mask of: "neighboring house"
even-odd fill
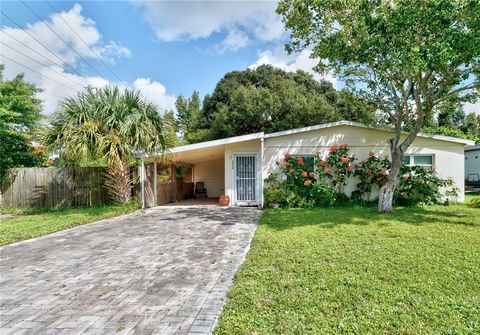
[[[467,181],[476,182],[480,181],[480,144],[475,146],[469,146],[465,147],[465,178]]]
[[[350,153],[355,153],[359,160],[366,158],[371,150],[382,156],[390,154],[388,141],[392,136],[392,130],[371,128],[359,123],[347,121],[340,121],[326,124],[267,134],[263,132],[177,147],[172,150],[176,161],[179,165],[192,167],[193,183],[203,181],[209,197],[230,196],[231,205],[262,205],[264,180],[270,172],[280,169],[275,163],[283,158],[285,153],[303,157],[307,167],[314,169],[314,157],[318,151],[324,159],[331,145],[346,143],[350,148]],[[443,136],[419,134],[408,150],[405,159],[406,164],[419,165],[434,168],[442,178],[451,177],[460,189],[459,202],[464,200],[464,146],[473,145],[473,141]],[[346,188],[348,194],[355,189],[353,183]]]

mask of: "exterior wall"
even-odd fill
[[[199,182],[201,181],[205,183],[205,187],[207,190],[207,197],[218,197],[224,194],[224,182],[225,178],[224,163],[224,159],[222,156],[221,158],[203,162],[198,163],[194,165],[194,182]]]
[[[262,202],[263,194],[262,190],[262,186],[263,178],[261,177],[262,169],[261,158],[262,154],[261,149],[261,139],[254,140],[236,143],[225,145],[225,163],[224,167],[225,173],[224,179],[225,187],[225,195],[229,196],[231,200],[231,205],[234,205],[234,201],[233,170],[233,158],[234,154],[243,153],[257,153],[257,172],[259,187],[260,203]]]
[[[267,177],[270,171],[274,171],[279,169],[275,162],[283,158],[284,154],[288,152],[293,155],[315,155],[318,151],[324,159],[331,145],[345,143],[349,145],[351,153],[355,153],[359,160],[367,158],[369,151],[374,151],[382,156],[391,153],[387,142],[392,136],[391,132],[379,130],[348,126],[339,126],[324,129],[270,138],[265,138],[262,171],[263,180]],[[459,201],[464,201],[464,145],[462,144],[426,138],[417,138],[405,154],[434,154],[434,168],[442,178],[452,177],[460,189]],[[355,188],[355,181],[346,186],[346,193],[351,193]]]
[[[467,180],[476,181],[480,180],[480,148],[477,149],[468,151],[465,151],[465,177]]]

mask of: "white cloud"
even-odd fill
[[[474,103],[466,103],[463,107],[464,110],[466,114],[473,112],[479,115],[480,115],[480,100],[478,100]]]
[[[132,54],[129,49],[113,41],[106,43],[102,41],[102,36],[98,30],[94,21],[82,15],[82,7],[76,4],[68,11],[51,14],[46,21],[76,52],[67,47],[53,32],[40,21],[27,25],[26,29],[21,29],[4,26],[0,31],[2,46],[0,62],[5,64],[4,77],[11,78],[23,71],[27,80],[36,84],[41,91],[38,95],[44,102],[44,113],[49,116],[56,108],[59,100],[71,96],[75,96],[78,91],[82,91],[89,85],[96,87],[116,84],[122,87],[131,87],[139,89],[146,97],[159,104],[160,108],[172,108],[171,96],[166,94],[165,87],[160,83],[140,78],[131,85],[124,82],[112,82],[101,76],[90,76],[80,75],[81,71],[86,65],[81,62],[80,55],[92,64],[92,61],[99,57],[103,60],[113,64],[119,56],[128,57]],[[77,33],[87,45],[85,45],[63,20],[67,22]],[[95,66],[100,73],[108,73],[106,69],[100,66]],[[72,68],[79,70],[72,72]],[[53,53],[49,52],[46,48],[50,49]]]
[[[222,54],[227,51],[235,51],[244,47],[248,44],[249,40],[249,39],[248,35],[247,35],[241,31],[237,30],[232,30],[230,31],[229,31],[226,37],[221,43],[216,46],[217,51]]]
[[[298,70],[302,70],[313,75],[316,80],[326,80],[330,82],[335,86],[336,86],[337,81],[333,74],[326,74],[322,75],[312,69],[318,64],[318,60],[310,58],[311,52],[310,50],[304,50],[299,53],[289,54],[281,48],[278,48],[274,50],[267,50],[260,53],[257,61],[253,64],[249,66],[250,70],[262,65],[268,64],[290,72],[294,72]]]
[[[159,82],[151,81],[150,78],[137,78],[133,84],[133,88],[142,92],[142,93],[146,99],[156,104],[162,110],[169,110],[174,108],[176,97],[172,95],[168,95],[166,92],[166,87]]]
[[[236,50],[246,45],[246,37],[250,36],[264,41],[271,41],[279,39],[284,35],[284,29],[279,16],[275,13],[276,1],[203,1],[160,1],[132,2],[143,10],[146,19],[160,40],[167,41],[173,41],[206,38],[215,33],[226,33],[226,38],[223,44],[232,43],[232,39],[239,39],[242,32],[241,43],[236,44],[236,48],[226,48],[222,51],[230,50]]]

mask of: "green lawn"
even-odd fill
[[[12,218],[3,217],[0,221],[0,245],[4,245],[23,240],[51,233],[73,227],[79,225],[132,212],[138,208],[137,204],[133,203],[129,205],[111,205],[91,207],[51,209],[0,209],[0,215],[19,215]]]
[[[395,214],[383,215],[376,213],[375,208],[340,208],[309,210],[266,210],[263,215],[246,260],[238,272],[228,297],[226,306],[215,334],[457,334],[480,334],[480,210],[461,205],[453,205],[448,207],[439,206],[396,209]]]

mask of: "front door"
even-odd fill
[[[235,172],[234,176],[235,180],[234,182],[235,188],[235,201],[236,205],[243,205],[245,206],[258,204],[258,192],[257,169],[256,165],[257,163],[257,156],[254,154],[243,154],[239,155],[235,155]]]

